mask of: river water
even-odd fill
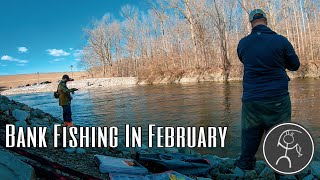
[[[146,136],[148,129],[148,124],[155,124],[158,126],[228,126],[225,148],[218,147],[214,148],[199,148],[195,150],[204,154],[215,154],[222,157],[238,157],[240,150],[240,129],[242,82],[231,82],[227,84],[223,83],[207,83],[187,85],[162,85],[136,86],[124,88],[91,89],[77,92],[74,96],[72,107],[73,115],[73,119],[76,124],[87,126],[118,126],[120,135],[123,135],[124,129],[124,124],[130,124],[133,126],[141,126],[143,129],[142,134]],[[311,133],[314,139],[316,147],[315,157],[316,161],[320,159],[320,148],[316,145],[320,143],[320,123],[319,119],[320,115],[320,80],[302,79],[290,81],[290,93],[292,104],[292,120],[301,124],[307,128]],[[62,111],[52,93],[36,94],[14,95],[9,97],[35,108],[41,109],[56,117],[61,118]],[[260,148],[257,156],[260,160],[263,156]],[[143,141],[147,143],[147,137]]]

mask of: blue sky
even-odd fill
[[[141,0],[0,0],[0,75],[21,74],[43,72],[55,72],[70,71],[70,66],[74,64],[74,70],[77,70],[78,56],[81,51],[79,51],[86,43],[83,34],[83,29],[89,26],[94,19],[100,19],[105,13],[110,13],[116,18],[121,20],[120,11],[121,7],[127,4],[135,6],[143,10],[145,5]]]

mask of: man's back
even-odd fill
[[[299,60],[290,42],[284,37],[274,32],[266,26],[262,25],[258,25],[252,29],[252,33],[240,41],[237,50],[239,58],[244,65],[243,90],[243,94],[242,101],[249,101],[260,100],[288,95],[288,84],[289,78],[286,73],[286,69],[295,71],[299,68],[300,64]]]

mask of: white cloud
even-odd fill
[[[5,55],[1,57],[1,60],[6,61],[8,61],[17,62],[21,64],[25,64],[29,62],[28,60],[23,60],[16,58],[10,57],[12,56]]]
[[[65,58],[56,58],[54,59],[50,61],[48,61],[52,64],[56,62],[59,62],[65,60]]]
[[[5,55],[1,57],[1,60],[13,61],[13,58],[11,56]]]
[[[17,64],[17,66],[25,66],[25,64]]]
[[[64,56],[68,56],[71,54],[61,49],[47,49],[47,52],[49,52],[49,54],[56,57]]]
[[[64,60],[64,58],[57,58],[52,61],[57,62]]]
[[[76,49],[73,54],[73,55],[75,58],[75,60],[79,61],[81,57],[83,54],[83,50],[77,49]]]
[[[18,51],[22,53],[25,53],[29,50],[25,47],[18,47]]]

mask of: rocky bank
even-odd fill
[[[276,174],[266,165],[264,161],[258,161],[254,170],[248,171],[244,171],[234,166],[235,159],[218,157],[214,155],[202,155],[188,148],[170,148],[150,149],[144,145],[140,148],[126,148],[122,141],[119,142],[119,146],[115,149],[103,148],[53,148],[49,141],[49,148],[25,148],[23,149],[29,152],[35,154],[62,165],[102,179],[108,179],[108,175],[100,173],[93,159],[94,155],[98,154],[119,157],[131,158],[135,152],[154,153],[182,153],[208,159],[210,161],[212,168],[205,176],[200,178],[192,177],[196,179],[261,179],[270,180],[274,179],[289,180],[293,180],[297,179],[302,180],[307,180],[320,179],[320,162],[314,161],[304,170],[295,176],[280,176]],[[5,130],[4,128],[6,124],[14,124],[18,127],[29,127],[45,126],[51,129],[54,124],[63,122],[60,120],[55,118],[51,115],[38,109],[34,109],[24,104],[11,100],[5,96],[0,96],[0,137],[5,140]],[[49,131],[46,136],[47,139],[51,139],[52,135]]]

